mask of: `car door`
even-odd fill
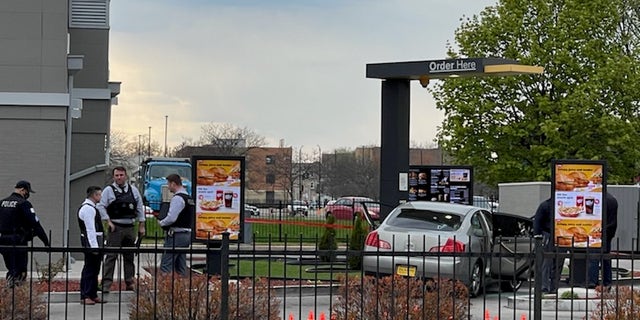
[[[531,240],[532,228],[532,222],[530,218],[503,213],[494,213],[490,215],[494,228],[493,251],[493,255],[499,261],[494,261],[491,266],[491,273],[493,277],[508,280],[514,279],[523,280],[527,278],[529,269],[531,265],[530,255],[533,248],[533,244]]]

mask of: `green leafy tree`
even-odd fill
[[[336,218],[332,215],[328,215],[326,219],[326,225],[323,233],[318,244],[318,250],[328,250],[330,251],[318,253],[322,262],[330,262],[334,261],[335,257],[335,250],[337,250],[338,246],[336,238],[336,231],[333,225],[335,224]]]
[[[349,244],[349,250],[355,252],[360,252],[364,249],[364,245],[366,237],[369,231],[369,226],[363,216],[363,212],[357,212],[354,224],[354,227],[350,235]],[[348,256],[348,265],[351,270],[359,270],[362,265],[362,255],[354,253]]]
[[[606,159],[610,169],[609,182],[628,183],[638,174],[640,166],[640,125],[638,103],[640,99],[640,66],[638,42],[639,0],[612,0],[592,1],[570,0],[501,0],[494,6],[488,7],[477,16],[465,18],[455,35],[456,47],[450,46],[449,57],[499,57],[518,60],[522,63],[544,67],[544,75],[448,79],[437,83],[432,90],[439,109],[445,111],[445,119],[438,133],[439,144],[459,163],[474,165],[477,178],[487,183],[548,180],[550,176],[550,160],[555,159]]]

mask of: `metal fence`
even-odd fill
[[[122,280],[116,281],[110,293],[99,293],[108,304],[81,305],[78,289],[83,260],[72,262],[68,255],[81,255],[83,248],[41,247],[27,247],[31,262],[28,279],[19,286],[8,288],[5,280],[0,280],[0,319],[307,319],[606,319],[638,319],[640,315],[640,295],[635,268],[636,254],[577,251],[542,252],[540,239],[524,238],[515,240],[527,244],[516,248],[532,248],[523,251],[495,250],[490,252],[450,251],[392,251],[355,249],[348,243],[339,241],[337,249],[330,250],[295,239],[280,243],[232,243],[225,237],[222,242],[211,245],[194,244],[189,249],[163,248],[161,241],[145,244],[139,248],[104,248],[103,253],[135,253],[136,283],[133,291],[127,291]],[[580,279],[586,260],[611,258],[614,266],[614,285],[606,290],[584,289]],[[558,294],[543,294],[541,284],[542,273],[529,273],[540,268],[544,258],[566,258]],[[189,275],[165,274],[159,271],[160,258],[164,252],[185,253],[190,269]],[[472,293],[476,284],[480,290]],[[5,250],[16,248],[0,247]]]

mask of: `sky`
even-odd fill
[[[306,152],[320,148],[325,152],[338,148],[353,148],[380,144],[381,80],[365,78],[366,63],[371,63],[445,59],[447,42],[454,43],[454,34],[463,17],[478,14],[487,6],[494,5],[494,0],[158,0],[111,1],[110,18],[110,81],[122,81],[121,90],[112,115],[112,131],[119,131],[137,141],[139,135],[147,136],[151,126],[151,139],[164,147],[165,119],[167,124],[167,144],[169,149],[190,138],[195,141],[200,137],[202,125],[209,123],[230,123],[238,127],[247,127],[266,138],[267,146],[278,146],[283,139],[285,146],[300,147]],[[443,113],[436,109],[431,93],[412,81],[410,139],[414,145],[433,146],[437,128],[443,120]]]

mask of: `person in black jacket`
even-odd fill
[[[534,217],[533,226],[534,235],[543,235],[543,251],[547,253],[554,252],[555,247],[552,235],[552,225],[554,221],[552,206],[552,200],[549,198],[541,203],[537,209]],[[542,291],[546,293],[552,293],[557,292],[559,282],[564,262],[564,259],[553,257],[545,257],[543,262],[542,271]]]
[[[605,197],[606,205],[606,217],[605,234],[606,238],[603,239],[602,248],[602,253],[609,254],[611,250],[611,244],[617,230],[617,219],[618,203],[616,198],[608,192]],[[609,289],[612,283],[612,273],[611,258],[602,258],[598,257],[589,261],[589,271],[588,287],[594,287],[598,284],[599,274],[599,265],[601,262],[602,272],[602,284],[605,288],[605,291]]]
[[[20,284],[26,279],[28,260],[28,254],[26,248],[28,242],[32,240],[35,235],[43,242],[45,246],[49,246],[49,241],[47,236],[31,203],[27,200],[31,193],[36,193],[31,188],[31,184],[27,181],[21,180],[16,183],[14,192],[8,197],[0,201],[0,246],[14,246],[12,247],[0,248],[0,253],[3,257],[5,265],[8,269],[7,276],[7,286],[13,287]]]
[[[171,174],[166,177],[169,190],[174,193],[169,206],[169,210],[166,217],[159,221],[160,226],[166,230],[164,248],[188,248],[191,244],[191,235],[194,216],[194,202],[188,194],[182,184],[180,176],[176,174]],[[161,262],[161,271],[167,273],[176,272],[183,276],[187,276],[186,261],[186,253],[175,253],[164,251]]]

